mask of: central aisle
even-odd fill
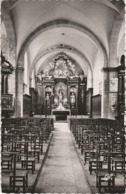
[[[55,123],[54,126],[54,133],[49,150],[45,163],[40,175],[35,191],[37,193],[87,193],[91,193],[90,189],[86,180],[82,167],[75,149],[73,140],[70,132],[68,128],[68,123]]]

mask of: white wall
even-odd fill
[[[104,64],[104,60],[102,55],[100,51],[98,51],[98,52],[95,59],[94,59],[93,74],[93,95],[96,95],[100,93],[99,91],[100,87],[100,83],[102,82],[102,74],[101,69],[102,69]]]

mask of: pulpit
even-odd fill
[[[9,61],[8,62],[2,54],[1,57],[1,71],[2,77],[1,75],[2,81],[2,89],[1,87],[2,91],[1,100],[2,113],[2,117],[11,117],[9,116],[13,115],[14,111],[14,101],[13,96],[12,94],[8,94],[8,78],[9,74],[12,74],[13,70],[14,70],[12,65],[11,65]]]

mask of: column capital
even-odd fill
[[[104,72],[114,72],[118,71],[118,67],[103,67],[101,71]]]
[[[22,73],[24,70],[24,68],[20,66],[19,65],[16,69],[16,71]]]

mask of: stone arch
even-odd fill
[[[3,1],[1,6],[1,10],[2,20],[4,23],[6,29],[8,41],[9,41],[9,49],[11,50],[11,54],[15,55],[13,57],[13,58],[17,58],[15,57],[16,55],[16,38],[14,29],[11,15],[8,13],[9,6],[9,2],[5,1],[7,2]]]
[[[63,26],[61,27],[67,27],[76,29],[82,32],[90,38],[96,45],[101,51],[104,57],[104,67],[107,67],[108,66],[108,62],[106,50],[103,45],[102,43],[94,33],[90,30],[84,26],[75,22],[63,19],[56,19],[58,20],[54,20],[41,25],[32,32],[29,35],[23,43],[20,49],[18,56],[18,61],[16,62],[20,61],[20,57],[21,59],[23,54],[24,56],[25,51],[30,43],[36,36],[40,34],[40,33],[53,28],[59,27]]]
[[[120,65],[118,64],[119,62],[117,56],[118,45],[119,43],[118,44],[119,41],[121,30],[122,25],[124,25],[124,20],[121,15],[117,14],[115,17],[115,19],[113,25],[111,36],[110,41],[110,51],[109,62],[109,66],[112,67]]]
[[[14,28],[13,24],[13,20],[12,16],[8,10],[9,10],[10,6],[10,1],[3,1],[1,4],[1,20],[4,24],[6,31],[6,35],[4,36],[6,43],[7,41],[8,53],[8,61],[13,65],[14,69],[13,73],[11,74],[10,75],[8,81],[8,93],[12,94],[14,98],[14,105],[15,111],[16,112],[16,90],[17,90],[16,85],[16,70],[15,72],[16,64],[16,37]],[[14,117],[15,115],[17,113],[15,113],[14,112]],[[2,40],[2,37],[1,38]]]
[[[57,44],[57,45],[52,46],[48,48],[42,52],[41,53],[41,48],[38,54],[35,58],[32,64],[32,66],[30,70],[29,74],[31,74],[32,70],[35,65],[40,59],[41,58],[49,53],[56,51],[60,50],[58,49],[62,50],[60,49],[66,50],[70,52],[74,53],[80,56],[86,63],[88,65],[91,72],[92,77],[93,75],[93,74],[90,62],[89,61],[85,55],[80,51],[75,48],[68,45],[61,44]]]

